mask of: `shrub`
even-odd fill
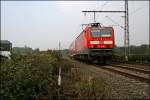
[[[103,80],[99,80],[94,78],[90,76],[89,77],[85,76],[82,76],[82,77],[78,83],[77,82],[78,95],[80,99],[93,99],[91,100],[95,99],[93,100],[97,99],[95,100],[99,99],[98,100],[104,97],[103,96],[103,95],[105,91],[104,81]]]
[[[21,55],[13,54],[11,56],[12,60],[5,60],[1,62],[1,66],[0,79],[1,83],[0,84],[0,95],[1,99],[5,99],[7,100],[9,99],[14,100],[19,99],[23,100],[32,99],[37,99],[43,96],[44,95],[51,95],[53,92],[54,88],[55,82],[52,78],[52,70],[54,66],[58,60],[58,57],[55,56],[57,55],[51,52],[44,52],[46,53],[32,54]]]
[[[150,59],[149,55],[145,55],[143,54],[139,55],[135,54],[130,54],[129,59],[128,58],[129,62],[133,63],[131,62],[136,63],[150,63]],[[113,61],[121,62],[125,62],[125,56],[123,55],[114,55],[113,57]]]

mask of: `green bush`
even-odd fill
[[[12,54],[11,57],[13,59],[9,60],[4,60],[1,62],[0,81],[1,81],[0,86],[0,96],[2,100],[4,99],[7,100],[16,100],[16,99],[20,100],[37,99],[43,96],[44,95],[50,95],[52,94],[52,90],[54,90],[55,81],[52,78],[52,70],[54,66],[58,60],[59,57],[53,52],[47,51],[49,52],[45,52],[37,54],[30,54],[22,55]]]
[[[129,57],[129,61],[141,63],[150,63],[150,59],[149,55],[130,55]]]
[[[139,55],[135,54],[131,54],[129,57],[128,61],[130,62],[139,63],[146,63],[144,64],[149,63],[150,63],[150,59],[149,55],[140,54],[142,55],[138,54]],[[125,62],[125,56],[123,55],[114,55],[112,60],[114,61],[121,62]]]

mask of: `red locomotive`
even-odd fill
[[[112,54],[112,51],[114,47],[114,31],[113,27],[103,27],[99,24],[101,23],[91,23],[87,25],[87,26],[80,34],[72,43],[69,48],[69,55],[73,58],[88,61],[93,61],[102,62],[106,63],[106,60],[111,58]]]

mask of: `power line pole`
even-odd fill
[[[125,60],[128,61],[130,49],[129,46],[129,21],[128,8],[128,0],[125,0],[125,34],[124,38],[125,52]]]
[[[94,22],[96,22],[95,15],[95,11],[94,14]]]
[[[61,44],[59,40],[59,42],[59,50],[60,52],[60,48]]]
[[[127,34],[126,36],[127,32],[127,26],[126,21],[127,23],[126,19],[127,15],[126,17],[126,0],[125,1],[125,13],[124,17],[125,15],[124,24],[125,29],[124,32],[124,48],[125,46],[124,50],[125,48],[124,54],[125,52],[125,61],[128,61],[127,50],[127,44],[126,40],[127,38],[126,39]]]
[[[59,56],[61,56],[61,44],[59,40]]]
[[[61,66],[57,67],[56,67],[58,71],[58,77],[57,81],[58,89],[57,93],[58,95],[58,100],[60,100],[61,88]],[[61,55],[61,49],[60,51],[61,47],[61,44],[59,40],[58,49],[57,48],[59,56]]]

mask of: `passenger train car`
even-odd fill
[[[115,41],[114,40],[114,31],[113,27],[103,27],[99,24],[101,23],[91,23],[86,26],[86,27],[80,34],[71,44],[69,48],[69,56],[72,58],[78,59],[86,61],[95,62],[101,62],[106,63],[106,60],[110,59],[112,55],[113,50]]]

